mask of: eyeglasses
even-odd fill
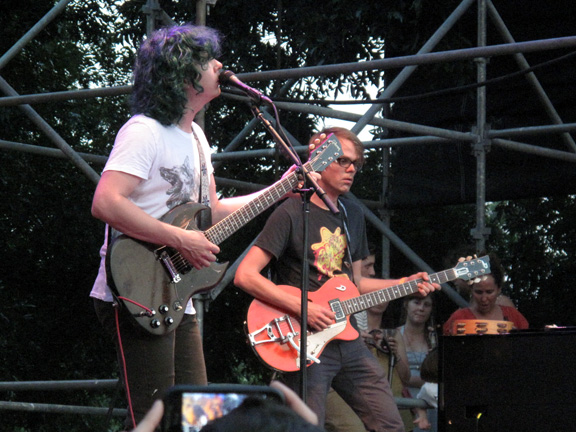
[[[336,161],[338,165],[346,169],[350,167],[350,165],[354,165],[354,167],[356,171],[360,171],[361,170],[363,166],[363,161],[362,163],[359,159],[353,161],[349,158],[345,157],[341,157],[336,159]]]

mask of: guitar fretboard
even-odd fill
[[[422,279],[417,279],[369,293],[347,300],[341,301],[341,305],[343,312],[347,315],[353,314],[387,302],[413,294],[418,291],[418,283],[422,282]],[[458,278],[454,269],[447,270],[429,275],[429,282],[441,284]]]
[[[232,213],[204,232],[205,236],[213,243],[217,245],[226,239],[239,229],[271,206],[297,185],[298,181],[298,175],[294,172],[275,184],[244,206]],[[312,166],[310,162],[305,164],[307,169],[311,169]]]

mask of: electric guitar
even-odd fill
[[[326,306],[336,314],[335,323],[320,332],[307,331],[307,352],[308,366],[313,362],[320,363],[319,357],[327,343],[334,339],[353,340],[360,336],[350,323],[350,315],[383,303],[416,293],[418,289],[417,284],[423,280],[413,280],[366,294],[360,295],[358,289],[348,278],[334,277],[327,281],[319,290],[307,293],[309,301]],[[299,319],[259,300],[254,300],[250,305],[245,323],[248,341],[259,358],[266,364],[276,370],[287,372],[297,371],[300,367],[300,336],[301,328]],[[488,255],[459,263],[455,268],[429,275],[430,282],[441,284],[456,279],[471,281],[482,278],[490,272],[490,264]],[[288,295],[301,296],[301,290],[293,286],[282,285],[278,287]]]
[[[158,335],[166,334],[176,328],[183,317],[188,300],[196,293],[210,290],[223,278],[228,263],[214,263],[198,271],[175,249],[165,246],[160,246],[137,240],[121,234],[109,246],[107,260],[108,283],[116,296],[128,310],[136,322],[153,334]],[[283,197],[288,192],[297,186],[299,179],[297,172],[291,172],[264,192],[204,232],[207,239],[217,245]],[[189,230],[197,230],[196,219],[197,215],[208,208],[201,204],[189,202],[173,208],[161,218],[163,222]],[[317,147],[310,161],[305,164],[306,170],[320,172],[342,155],[341,144],[335,136],[331,135],[323,144]]]

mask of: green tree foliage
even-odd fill
[[[573,326],[576,322],[575,310],[565,306],[573,303],[573,291],[569,279],[575,268],[574,257],[576,245],[574,241],[576,230],[573,222],[576,215],[576,196],[554,197],[513,202],[502,202],[494,205],[490,217],[491,225],[495,227],[495,235],[491,244],[503,259],[508,277],[506,289],[536,329],[551,324],[562,326]]]
[[[115,354],[111,343],[104,337],[88,296],[97,270],[104,225],[90,216],[90,204],[95,185],[66,159],[3,149],[0,153],[2,268],[0,279],[0,381],[60,380],[110,378],[117,376]],[[224,36],[223,66],[238,73],[369,60],[415,53],[459,2],[453,1],[325,0],[322,4],[306,1],[220,1],[210,9],[206,24],[218,28]],[[74,1],[0,70],[1,76],[21,95],[79,89],[129,85],[133,53],[146,33],[146,1],[86,1]],[[563,197],[498,203],[491,207],[489,222],[494,232],[488,245],[502,256],[508,275],[507,292],[537,327],[549,322],[574,326],[576,318],[570,307],[572,296],[568,279],[574,269],[574,197]],[[258,362],[245,341],[242,325],[250,297],[230,285],[210,305],[205,317],[205,349],[210,381],[264,383],[272,374]],[[75,151],[107,156],[117,131],[129,116],[126,95],[112,97],[43,102],[31,106]],[[460,206],[394,211],[391,228],[419,255],[435,269],[447,269],[449,251],[472,244],[470,230],[475,226],[473,206]],[[371,88],[391,79],[397,71],[378,72],[301,79],[283,88],[286,82],[260,82],[253,84],[275,97],[299,101],[331,99],[337,93],[365,99]],[[0,53],[6,53],[57,2],[22,0],[0,6]],[[247,104],[219,98],[206,111],[206,132],[215,149],[222,151],[253,117]],[[1,430],[28,431],[105,429],[105,419],[83,416],[4,412]],[[279,155],[275,158],[231,161],[218,165],[216,176],[269,185],[292,163]],[[18,107],[0,107],[0,139],[52,149],[54,145]],[[107,406],[114,394],[87,392],[4,393],[3,400]],[[368,163],[353,190],[356,196],[373,201],[381,200],[381,150],[370,150],[367,156]],[[234,261],[250,243],[265,220],[266,213],[231,237],[222,245],[221,261]],[[434,77],[414,75],[414,82],[425,81],[427,91],[452,85],[471,73],[468,65],[436,66]],[[309,115],[280,111],[282,125],[301,143],[306,143],[318,119]],[[178,23],[195,22],[196,1],[159,1],[164,11]],[[275,144],[259,124],[241,144],[240,150],[270,148]],[[457,25],[453,37],[443,41],[442,49],[471,47],[471,31]],[[395,248],[392,252],[392,276],[402,276],[417,271]],[[245,192],[228,186],[219,192],[226,195]],[[103,164],[90,163],[98,174]]]

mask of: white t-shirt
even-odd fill
[[[198,156],[198,146],[193,133],[187,133],[176,126],[164,126],[154,119],[141,115],[135,115],[119,130],[113,149],[103,171],[119,171],[139,177],[143,180],[128,198],[147,213],[158,219],[175,206],[190,201],[198,202],[200,183],[200,164]],[[105,261],[108,227],[106,227],[105,240],[100,252],[101,260],[99,271],[90,296],[108,302],[113,301],[112,293],[106,282]],[[201,144],[207,165],[209,180],[213,172],[210,156],[210,148],[203,131],[193,122],[192,126]],[[189,301],[186,313],[193,313],[192,301]]]
[[[417,398],[425,401],[429,405],[434,408],[438,408],[438,384],[436,383],[425,382],[417,394]]]

